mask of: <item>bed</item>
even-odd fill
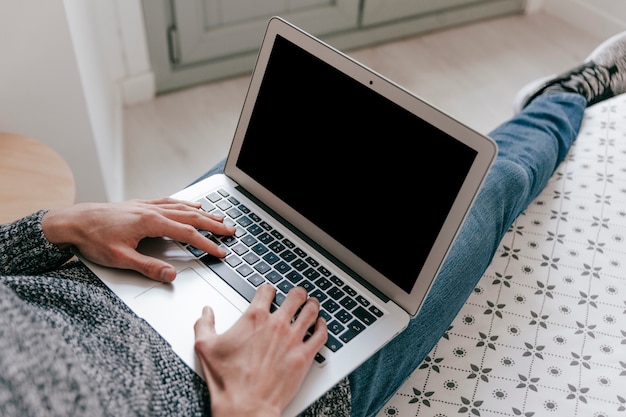
[[[421,365],[400,388],[381,411],[379,417],[525,416],[582,416],[591,417],[626,416],[626,93],[587,108],[579,136],[569,154],[553,175],[547,187],[519,217],[504,237],[492,262],[448,330]]]

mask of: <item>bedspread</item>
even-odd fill
[[[582,416],[591,417],[626,416],[626,95],[621,95],[587,108],[578,138],[569,154],[555,172],[544,190],[519,217],[504,237],[492,262],[446,333],[423,362],[380,412],[378,417],[526,416]]]

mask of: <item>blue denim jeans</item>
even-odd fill
[[[499,145],[498,155],[420,311],[410,322],[405,330],[349,376],[352,395],[352,416],[375,416],[402,384],[421,363],[447,329],[462,307],[491,261],[505,233],[516,218],[542,190],[558,165],[564,158],[578,133],[587,101],[580,95],[563,93],[541,96],[534,100],[520,113],[493,131],[490,135]],[[214,173],[223,171],[223,161],[205,174],[201,179]]]
[[[558,165],[564,158],[578,133],[587,101],[582,96],[564,93],[541,96],[534,100],[520,113],[493,131],[490,135],[499,145],[498,155],[420,311],[410,322],[407,328],[374,356],[354,371],[349,377],[352,394],[352,416],[375,416],[402,384],[421,363],[442,336],[461,309],[490,263],[504,235],[515,219],[542,190]]]

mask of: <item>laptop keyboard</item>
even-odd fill
[[[199,200],[203,210],[221,214],[225,216],[224,222],[235,225],[237,230],[234,236],[220,236],[205,232],[206,236],[228,251],[228,255],[222,259],[212,256],[190,245],[185,246],[190,252],[211,269],[246,299],[251,302],[257,288],[264,283],[271,283],[277,290],[272,308],[276,309],[281,305],[290,289],[297,285],[306,289],[310,297],[317,297],[321,305],[320,316],[325,319],[329,330],[326,346],[331,352],[336,352],[384,314],[373,302],[345,283],[318,260],[311,256],[287,238],[283,234],[225,190],[221,188]],[[325,359],[319,352],[315,360],[322,364]]]

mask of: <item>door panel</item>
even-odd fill
[[[356,28],[358,15],[358,0],[268,0],[251,2],[243,0],[173,0],[175,24],[178,35],[178,65],[187,65],[256,51],[260,45],[268,19],[274,15],[278,15],[318,36],[345,30]]]

